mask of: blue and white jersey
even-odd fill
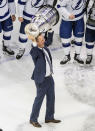
[[[3,21],[9,18],[11,16],[9,15],[14,15],[16,11],[15,4],[14,0],[0,0],[0,21]]]
[[[89,14],[90,8],[92,10],[90,16],[91,19],[95,21],[95,1],[94,0],[90,0],[90,2],[88,6],[87,13],[88,13],[87,16],[87,20],[89,16]],[[94,26],[89,23],[89,25],[87,22],[87,26],[86,24],[87,28],[94,30],[95,30],[95,26]],[[93,7],[93,8],[92,9],[92,7]]]
[[[75,21],[81,19],[84,15],[86,4],[86,0],[59,0],[57,4],[57,8],[61,15],[63,19],[63,20],[71,21]],[[75,19],[71,20],[69,18],[69,17],[71,14],[75,15]]]
[[[47,5],[45,4],[53,5],[53,1],[55,0],[18,0],[18,13],[19,17],[22,17],[27,20],[31,20],[32,16],[35,15],[35,14],[42,5]]]

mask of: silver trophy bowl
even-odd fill
[[[32,20],[30,24],[26,25],[25,29],[25,33],[28,35],[33,35],[31,36],[36,37],[40,34],[39,33],[45,32],[52,28],[52,27],[58,23],[59,19],[59,14],[56,8],[53,7],[49,5],[44,5],[46,6],[41,7],[35,15],[35,16]]]

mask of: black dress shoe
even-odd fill
[[[30,120],[30,125],[31,123],[34,127],[38,127],[38,128],[42,127],[38,122],[34,122]]]
[[[56,123],[60,123],[62,121],[60,120],[53,119],[51,120],[45,120],[45,123],[51,123],[49,122]]]

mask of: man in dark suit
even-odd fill
[[[52,62],[52,58],[49,50],[46,46],[45,48],[45,40],[42,34],[41,34],[36,38],[36,42],[37,46],[32,48],[30,52],[30,56],[31,55],[34,62],[35,67],[33,73],[32,78],[35,82],[35,83],[37,90],[37,95],[34,101],[32,112],[30,118],[30,122],[33,126],[37,127],[41,127],[41,126],[38,122],[37,120],[39,115],[40,110],[43,100],[46,94],[46,99],[47,101],[46,106],[46,110],[45,123],[50,123],[48,122],[57,123],[62,122],[59,120],[55,120],[54,118],[55,98],[54,81],[52,75],[53,71]],[[28,39],[32,39],[33,42],[33,40],[30,35],[30,38]]]

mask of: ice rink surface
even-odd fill
[[[72,58],[71,63],[63,66],[60,65],[60,61],[64,56],[63,49],[62,49],[60,40],[56,34],[55,33],[53,44],[50,48],[53,59],[54,73],[53,78],[54,76],[55,84],[56,101],[55,106],[55,118],[60,119],[63,121],[59,124],[46,124],[44,123],[45,111],[46,103],[45,98],[41,109],[41,110],[39,118],[39,122],[41,123],[42,127],[41,129],[35,128],[31,125],[29,124],[29,120],[30,114],[32,110],[32,106],[36,93],[36,88],[33,81],[31,79],[32,72],[34,67],[32,59],[30,55],[29,56],[29,51],[31,46],[31,42],[28,42],[25,54],[23,58],[19,60],[16,60],[15,57],[16,56],[12,57],[7,56],[2,53],[2,42],[0,42],[0,53],[1,57],[0,62],[0,128],[3,128],[4,131],[59,131],[95,131],[95,107],[94,109],[95,103],[95,59],[93,59],[93,64],[89,67],[85,66],[87,65],[81,66],[78,65],[73,62],[74,50],[73,46],[71,52]],[[15,51],[17,54],[18,48],[18,44],[17,40],[18,36],[19,24],[17,21],[14,25],[14,31],[12,34],[12,41],[11,45],[12,47]],[[86,59],[86,55],[85,46],[83,45],[81,53],[81,57],[85,60]],[[2,37],[2,33],[1,35],[0,37]]]

